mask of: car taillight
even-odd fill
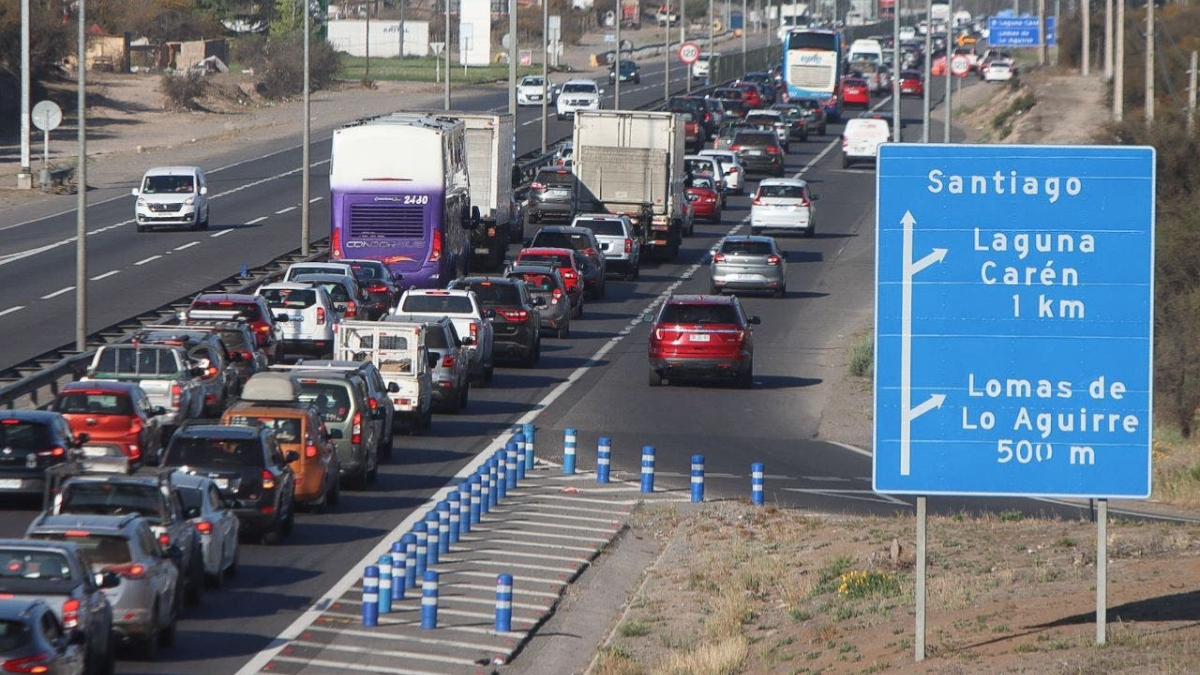
[[[810,207],[811,203],[809,199],[807,198],[802,198],[801,200],[801,204],[799,205],[806,207]]]
[[[848,144],[848,140],[847,137],[843,136],[842,139],[842,146],[844,150]]]
[[[433,234],[432,244],[428,262],[434,263],[439,262],[442,254],[443,242],[443,238],[441,230],[436,230]]]
[[[654,336],[656,340],[662,340],[664,336],[664,332],[661,328],[657,328],[654,332]]]
[[[318,454],[318,450],[316,446],[311,444],[307,444],[305,450],[305,458],[316,458]]]
[[[730,150],[735,151],[739,151],[743,149],[741,145],[731,144],[729,148]]]
[[[632,252],[632,238],[624,238],[624,251],[627,255]]]
[[[711,113],[706,112],[704,118],[706,122],[710,122],[711,120]]]
[[[718,253],[713,256],[712,262],[717,263],[723,263],[726,259],[723,253]]]
[[[379,400],[375,397],[369,397],[368,402],[369,408],[373,411],[377,410],[379,406]]]
[[[79,612],[81,604],[78,600],[72,598],[63,603],[61,610],[62,627],[67,630],[76,629],[79,624]]]
[[[526,320],[528,316],[527,310],[502,310],[500,312],[504,317],[510,321],[518,322],[522,322]]]
[[[546,184],[534,181],[536,182],[531,182],[530,189],[534,190],[543,189],[546,189]]]
[[[351,442],[357,444],[361,443],[362,433],[362,416],[361,412],[356,412],[353,418]]]
[[[442,359],[441,366],[444,368],[452,368],[455,364],[455,357],[448,355]]]
[[[573,280],[577,278],[577,272],[572,269],[562,269],[561,273],[564,279],[569,280]]]
[[[127,564],[109,567],[104,571],[115,573],[123,577],[131,579],[139,579],[143,577],[145,573],[145,568],[142,564],[134,563]]]
[[[760,196],[756,195],[755,196],[752,201],[752,205],[759,206],[763,204],[762,198]]]
[[[13,673],[48,673],[53,657],[52,653],[42,653],[34,655],[4,661],[2,665],[4,672]]]
[[[177,407],[181,404],[182,391],[181,386],[177,383],[171,385],[171,404],[173,407]]]
[[[584,254],[589,256],[593,256],[597,255],[597,253],[596,249],[590,247],[582,251]]]
[[[243,361],[249,362],[253,361],[253,354],[250,350],[239,351],[241,357]]]
[[[168,547],[170,544],[170,537],[168,533],[161,533],[157,538],[158,543],[164,548]]]
[[[215,377],[219,371],[215,366],[211,366],[206,369],[204,377],[209,378]]]
[[[341,258],[342,254],[340,241],[341,237],[340,231],[336,228],[333,228],[331,232],[330,241],[330,255],[334,258]]]
[[[773,154],[779,154],[782,150],[777,146],[767,146],[765,149],[768,153]]]
[[[355,301],[352,300],[347,303],[346,309],[344,315],[347,318],[355,318],[357,315],[357,306]]]
[[[326,322],[326,309],[318,307],[316,315],[317,319],[317,325],[324,325]]]
[[[479,339],[478,338],[479,327],[477,323],[472,322],[469,328],[470,336],[475,340]]]
[[[254,328],[259,334],[265,335],[269,334],[271,330],[271,326],[267,325],[259,325]]]
[[[213,530],[212,523],[207,521],[201,521],[196,524],[196,529],[200,534],[205,535],[211,535]]]
[[[386,284],[380,283],[374,283],[367,286],[368,292],[373,293],[386,293],[388,290]]]
[[[266,469],[263,469],[260,475],[263,489],[268,490],[273,490],[276,486],[276,482],[274,474],[270,471]]]
[[[561,289],[555,288],[552,294],[551,303],[554,304],[561,300],[563,293]]]
[[[773,255],[768,256],[767,261],[767,265],[779,265],[782,259],[777,255],[771,254]]]
[[[40,457],[60,457],[65,456],[66,453],[64,448],[60,446],[54,446],[47,450],[37,452],[36,454]]]

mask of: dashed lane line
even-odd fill
[[[231,229],[227,229],[216,232],[210,235],[211,238],[217,238],[235,231],[232,227]]]
[[[174,248],[173,251],[182,251],[192,247],[200,245],[201,242],[197,241],[192,241]]]
[[[113,270],[90,278],[90,281],[98,281],[115,275],[120,273],[120,270]]]
[[[17,306],[11,307],[7,309],[0,311],[0,316],[4,316],[15,312],[25,308],[25,306],[19,305]]]
[[[162,255],[154,255],[141,260],[134,263],[135,266],[141,266],[153,261],[162,257]]]
[[[76,286],[69,286],[48,294],[41,296],[41,299],[46,300],[51,299],[70,292],[75,290]]]

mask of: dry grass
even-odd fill
[[[741,635],[724,638],[714,643],[706,643],[693,650],[683,653],[675,652],[668,656],[666,660],[652,671],[653,675],[733,675],[740,672],[749,652],[749,641]]]
[[[1153,498],[1158,501],[1173,504],[1190,509],[1200,508],[1200,441],[1195,438],[1185,439],[1179,434],[1177,429],[1161,425],[1155,428],[1153,447]]]

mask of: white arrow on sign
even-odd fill
[[[901,220],[903,228],[903,250],[904,272],[902,284],[901,372],[900,397],[901,418],[900,441],[900,475],[907,476],[911,474],[911,422],[934,408],[940,408],[946,398],[944,394],[935,394],[914,409],[911,404],[912,328],[912,289],[913,277],[933,264],[943,262],[949,249],[936,248],[918,261],[913,262],[913,237],[916,218],[907,210]]]

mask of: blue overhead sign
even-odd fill
[[[1153,147],[885,144],[878,149],[877,194],[874,490],[882,493],[1144,498],[1150,494],[1155,158]]]
[[[1040,34],[1038,18],[1033,16],[1009,17],[1003,17],[994,16],[988,18],[988,45],[992,47],[1038,47]],[[1050,25],[1047,31],[1052,31],[1054,26]]]

